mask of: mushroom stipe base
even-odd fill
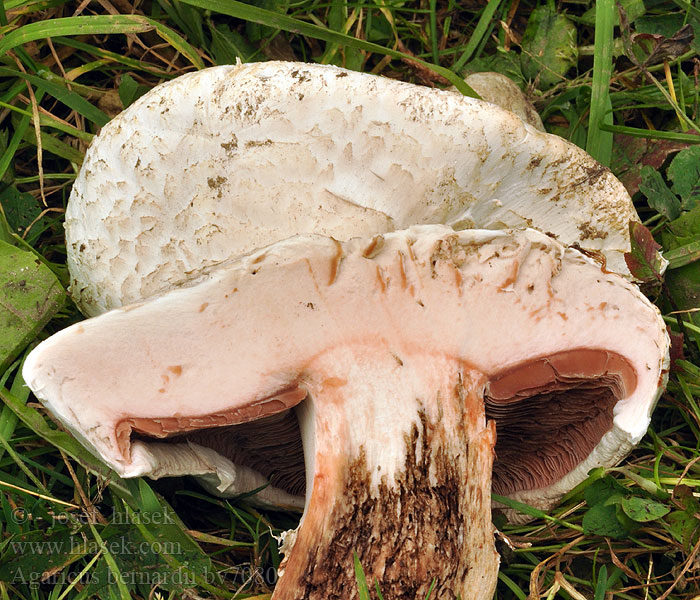
[[[418,352],[397,355],[387,347],[343,346],[321,355],[309,367],[310,377],[304,382],[312,398],[334,408],[323,411],[314,410],[315,403],[305,403],[299,411],[303,439],[312,440],[317,453],[306,445],[309,491],[306,510],[282,569],[282,584],[275,593],[275,600],[300,600],[345,599],[356,585],[353,557],[356,552],[369,581],[377,580],[385,598],[412,600],[425,597],[434,579],[436,584],[431,598],[450,600],[458,598],[488,598],[495,585],[498,567],[490,515],[490,494],[495,428],[485,421],[482,397],[484,378],[457,359]]]
[[[335,534],[327,546],[307,553],[308,573],[300,579],[297,598],[345,600],[357,583],[352,566],[356,552],[370,581],[377,578],[384,598],[424,599],[434,579],[435,585],[431,598],[453,600],[469,574],[470,566],[466,560],[456,564],[453,558],[462,554],[465,543],[474,544],[477,553],[491,548],[491,530],[478,519],[489,510],[490,499],[488,486],[473,482],[487,473],[471,473],[473,481],[466,481],[443,448],[434,446],[434,438],[444,434],[439,425],[428,421],[425,412],[420,411],[420,421],[405,438],[406,456],[403,473],[390,485],[382,480],[376,491],[372,491],[371,476],[364,452],[349,464],[340,501],[333,507],[328,526]],[[465,455],[484,454],[481,461],[485,471],[493,439],[492,430],[479,435],[476,441],[462,440]],[[474,497],[475,503],[467,507],[460,497],[466,493]],[[394,549],[387,556],[387,548]]]

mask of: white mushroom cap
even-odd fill
[[[612,174],[575,145],[529,127],[511,113],[485,102],[371,75],[321,65],[271,62],[209,68],[158,86],[107,125],[93,143],[74,186],[66,214],[66,237],[72,294],[85,314],[92,315],[157,294],[182,282],[205,267],[296,234],[317,233],[342,239],[405,228],[414,224],[445,223],[459,229],[478,227],[491,229],[535,227],[565,243],[604,253],[608,269],[627,274],[622,254],[629,249],[628,221],[638,219],[627,193]]]
[[[539,115],[532,104],[516,84],[506,76],[497,72],[486,71],[473,73],[465,78],[466,83],[484,100],[492,103],[512,112],[534,128],[544,132],[545,128]]]

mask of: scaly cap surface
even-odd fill
[[[638,219],[628,194],[612,174],[577,147],[560,138],[532,129],[511,113],[484,102],[450,93],[333,67],[299,63],[269,62],[209,68],[158,86],[109,123],[93,141],[72,191],[66,214],[66,239],[72,294],[83,312],[92,315],[160,293],[200,272],[203,268],[297,234],[317,233],[341,239],[403,229],[415,224],[444,223],[459,229],[476,227],[490,229],[534,227],[567,244],[602,252],[609,270],[627,274],[622,254],[629,249],[628,221]]]

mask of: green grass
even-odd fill
[[[687,2],[628,0],[622,24],[616,3],[425,0],[292,1],[170,0],[112,2],[120,14],[110,14],[96,2],[75,13],[80,3],[61,0],[6,0],[0,7],[0,241],[34,252],[47,267],[46,280],[67,283],[61,214],[89,141],[116,112],[159,82],[204,66],[285,56],[333,64],[430,85],[456,84],[465,94],[473,93],[458,75],[463,70],[501,70],[527,90],[549,130],[576,143],[612,169],[632,191],[640,216],[672,260],[664,284],[651,281],[645,290],[656,300],[674,333],[684,333],[684,360],[679,360],[645,439],[622,467],[593,474],[548,515],[520,506],[535,519],[526,525],[509,525],[496,513],[502,562],[496,598],[691,599],[700,592],[700,311],[700,270],[700,156],[690,147],[699,142],[700,91],[694,61],[700,43],[673,36],[688,23],[700,34],[700,10]],[[179,598],[187,587],[208,598],[269,598],[280,559],[275,537],[297,523],[295,514],[260,512],[244,502],[211,497],[189,480],[121,480],[101,465],[71,437],[57,428],[28,392],[17,369],[28,348],[18,346],[0,382],[0,599]],[[59,307],[38,340],[81,318],[71,303]],[[379,597],[356,564],[360,597]]]

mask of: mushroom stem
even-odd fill
[[[424,598],[435,580],[432,598],[491,598],[499,569],[490,516],[490,491],[495,428],[485,420],[483,401],[484,376],[457,359],[392,349],[372,344],[337,347],[315,358],[305,371],[312,374],[303,382],[314,402],[306,402],[300,412],[301,437],[306,441],[308,503],[294,543],[284,562],[282,579],[273,598],[279,599],[347,598],[356,585],[353,558],[356,553],[369,581],[376,580],[386,598]]]

